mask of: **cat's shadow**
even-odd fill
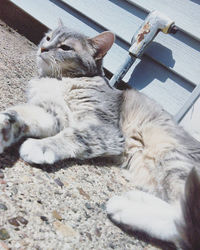
[[[133,230],[132,228],[128,226],[123,224],[119,224],[112,220],[113,219],[109,216],[107,217],[117,226],[123,231],[130,236],[136,237],[139,240],[141,240],[149,244],[152,244],[153,246],[161,248],[163,250],[178,250],[176,246],[171,242],[164,241],[156,239],[140,231]]]
[[[0,169],[10,168],[13,167],[18,160],[19,158],[19,150],[20,144],[18,144],[20,143],[16,144],[12,147],[7,148],[0,156]]]
[[[107,167],[114,166],[119,167],[119,162],[116,158],[115,160],[111,157],[107,157],[101,158],[103,157],[99,157],[95,158],[86,160],[70,159],[63,160],[51,165],[47,164],[41,164],[43,165],[37,164],[28,164],[31,166],[35,168],[38,168],[48,173],[54,173],[62,169],[68,169],[75,166],[76,165],[82,166],[85,165],[99,167]]]
[[[34,168],[37,168],[49,173],[54,173],[62,169],[67,169],[76,165],[87,165],[91,166],[93,165],[99,167],[109,167],[114,165],[115,166],[119,166],[119,159],[115,157],[115,159],[112,157],[99,157],[95,158],[86,160],[70,159],[63,160],[51,165],[47,164],[32,164],[23,162],[25,163],[23,164],[29,165]],[[14,166],[19,159],[20,158],[19,151],[21,145],[25,139],[19,142],[11,147],[7,148],[4,153],[0,155],[0,169],[10,168]]]

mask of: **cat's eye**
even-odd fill
[[[59,47],[60,48],[65,51],[73,50],[73,48],[67,45],[64,44]]]
[[[48,35],[46,38],[47,41],[50,41],[50,37]]]

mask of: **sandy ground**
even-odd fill
[[[117,227],[112,224],[107,217],[105,211],[105,203],[112,195],[129,190],[131,185],[123,176],[119,168],[116,168],[114,163],[108,161],[94,160],[86,163],[73,161],[64,161],[51,167],[45,166],[39,167],[35,166],[31,166],[20,159],[18,153],[19,145],[15,145],[0,156],[0,249],[18,249],[22,250],[27,249],[56,249],[54,250],[76,249],[157,249],[133,237],[128,236]],[[35,56],[36,46],[0,21],[0,110],[4,110],[6,107],[20,103],[25,101],[25,90],[27,81],[36,75],[35,62]]]

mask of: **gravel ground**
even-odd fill
[[[94,160],[86,163],[74,161],[64,161],[51,167],[47,166],[38,167],[29,165],[20,159],[18,153],[19,145],[15,145],[0,156],[0,249],[18,249],[22,250],[27,249],[57,249],[55,250],[75,249],[158,249],[154,247],[127,235],[111,223],[107,217],[105,211],[105,203],[112,195],[129,190],[131,185],[122,174],[119,168],[115,167],[116,163],[108,161]],[[18,104],[25,101],[25,97],[24,93],[27,81],[36,75],[35,56],[36,46],[0,21],[0,111],[11,105]]]

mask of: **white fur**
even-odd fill
[[[46,112],[45,111],[45,110],[35,105],[27,104],[25,105],[20,105],[13,107],[15,108],[10,108],[11,110],[13,109],[14,110],[20,115],[21,119],[26,121],[26,125],[28,126],[29,130],[26,135],[26,136],[30,134],[31,136],[40,137],[46,137],[55,134],[54,127],[53,128],[54,122],[54,120],[52,116]]]
[[[38,164],[42,164],[46,163],[48,164],[52,164],[59,160],[70,158],[74,158],[79,151],[79,147],[73,140],[73,129],[67,128],[59,133],[53,137],[46,138],[42,139],[27,139],[22,145],[20,149],[20,155],[26,162]],[[58,145],[56,145],[55,141],[57,141],[61,142],[63,147],[58,147]],[[52,145],[52,141],[53,139],[54,143]],[[62,143],[62,139],[63,140],[65,141]],[[66,140],[66,144],[63,144],[65,142]]]
[[[139,191],[131,191],[121,196],[115,196],[110,199],[107,204],[107,213],[111,216],[112,220],[120,224],[124,224],[129,226],[133,229],[148,233],[150,235],[155,238],[168,241],[174,240],[177,236],[177,232],[176,227],[174,221],[179,219],[180,215],[179,210],[175,207],[152,195]]]
[[[54,152],[49,149],[44,150],[42,146],[39,142],[40,142],[40,140],[34,139],[27,139],[22,145],[20,149],[20,156],[27,162],[31,163],[42,164],[46,163],[49,164],[53,164],[55,161],[55,156]]]

